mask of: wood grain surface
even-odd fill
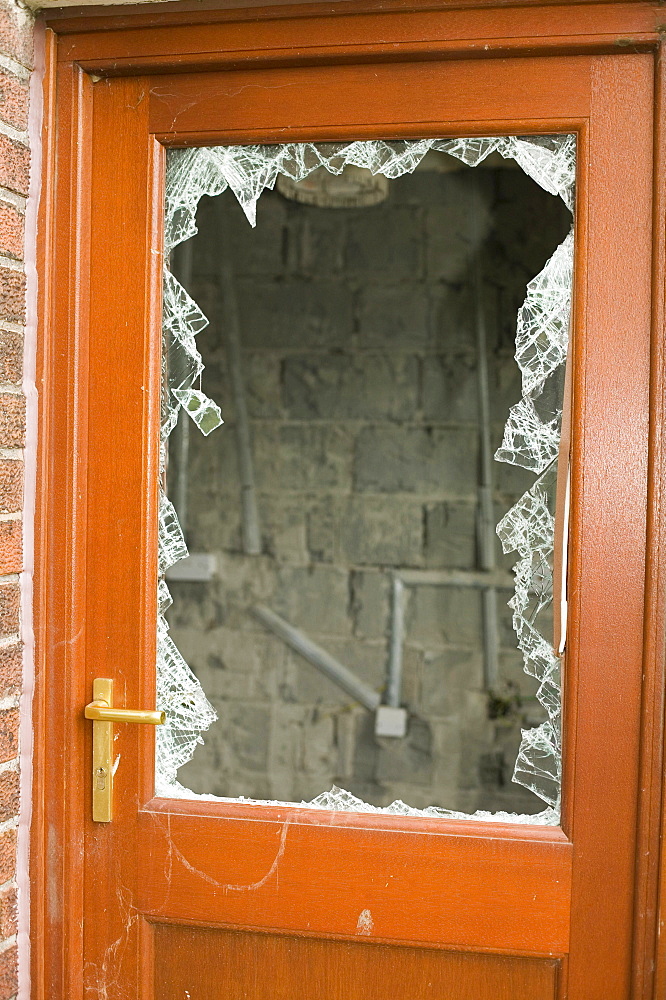
[[[140,998],[287,997],[425,997],[612,1000],[652,997],[658,866],[641,861],[657,842],[661,807],[662,673],[663,567],[656,557],[662,460],[655,423],[662,373],[663,213],[653,175],[658,8],[644,3],[387,8],[349,4],[334,16],[321,7],[208,11],[51,12],[42,235],[41,421],[35,791],[33,834],[33,994],[41,1000]],[[90,730],[82,715],[95,676],[114,676],[119,705],[148,708],[154,701],[157,452],[160,384],[160,286],[164,143],[566,131],[579,133],[572,417],[572,519],[569,568],[570,619],[565,679],[564,809],[561,830],[307,812],[300,810],[152,800],[153,733],[119,726],[115,821],[102,827],[89,819]]]

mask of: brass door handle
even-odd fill
[[[106,701],[96,700],[85,706],[85,718],[95,721],[108,722],[124,722],[138,724],[150,724],[157,725],[164,724],[166,717],[165,713],[160,711],[123,709],[110,707]]]
[[[113,743],[113,722],[156,725],[164,724],[166,717],[163,711],[121,709],[113,707],[113,679],[96,678],[93,683],[93,701],[86,705],[84,711],[85,718],[93,721],[92,788],[92,817],[94,822],[110,822],[112,818],[114,767],[112,763]]]

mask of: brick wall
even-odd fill
[[[297,626],[378,691],[384,686],[388,649],[390,568],[471,569],[477,564],[475,528],[478,505],[479,437],[470,216],[475,188],[485,205],[485,285],[494,444],[498,446],[509,406],[520,398],[520,374],[513,358],[516,313],[528,280],[538,272],[568,229],[566,210],[516,169],[445,172],[425,170],[391,183],[389,201],[370,210],[327,210],[295,205],[274,192],[261,197],[256,231],[251,230],[231,195],[202,203],[193,248],[192,292],[213,322],[197,339],[205,361],[204,388],[221,403],[227,424],[207,439],[190,433],[188,542],[192,551],[216,553],[219,576],[209,583],[173,582],[172,634],[221,717],[180,777],[198,791],[306,801],[336,783],[378,806],[400,797],[412,805],[537,811],[540,802],[510,780],[522,725],[540,722],[534,682],[524,676],[506,603],[511,591],[500,593],[502,678],[495,702],[483,688],[481,599],[477,590],[423,586],[410,591],[407,610],[403,698],[411,719],[406,739],[375,738],[374,718],[250,617],[252,602],[263,602]],[[220,318],[219,234],[224,229],[233,247],[263,544],[261,557],[242,553],[233,401]],[[534,478],[496,463],[496,506],[498,519]],[[524,704],[511,704],[519,690]]]
[[[16,840],[19,799],[18,749],[19,703],[22,674],[20,575],[22,565],[23,448],[25,437],[25,406],[21,388],[25,315],[24,228],[30,164],[28,144],[28,79],[32,67],[33,35],[32,17],[17,4],[1,0],[0,5],[0,1000],[15,996],[17,990],[16,907]]]

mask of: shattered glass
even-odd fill
[[[470,813],[433,806],[422,809],[412,807],[399,799],[384,807],[371,805],[352,793],[334,785],[328,791],[321,793],[312,800],[299,802],[274,800],[260,800],[244,797],[228,798],[206,793],[195,793],[177,783],[167,789],[170,798],[188,799],[195,798],[201,801],[208,801],[258,804],[282,807],[295,805],[309,809],[321,809],[329,811],[368,812],[400,816],[425,817],[439,819],[471,820],[482,822],[502,822],[526,825],[537,823],[541,825],[555,826],[559,825],[559,811],[551,807],[546,808],[538,814],[518,814],[501,811],[495,812],[480,810]]]
[[[552,558],[554,543],[555,520],[552,508],[556,492],[556,464],[552,462],[529,491],[507,513],[498,524],[497,531],[505,553],[517,552],[519,557],[514,567],[515,592],[509,603],[513,613],[513,625],[522,654],[525,672],[539,681],[537,698],[546,711],[549,720],[524,732],[514,772],[514,780],[524,785],[552,806],[558,806],[561,777],[561,741],[560,728],[561,706],[560,663],[550,642],[537,630],[536,623],[540,614],[551,606],[553,599],[553,581]]]
[[[467,814],[435,808],[415,810],[398,800],[386,808],[375,807],[336,787],[316,797],[308,806],[330,809],[544,824],[557,824],[561,775],[561,710],[560,663],[549,640],[539,630],[539,619],[553,602],[554,509],[561,421],[561,390],[569,336],[573,266],[573,235],[571,231],[538,275],[528,284],[526,298],[518,314],[515,357],[522,374],[522,397],[510,410],[496,460],[527,469],[538,475],[534,484],[502,519],[496,529],[505,553],[516,552],[515,592],[510,605],[525,672],[539,681],[538,698],[548,717],[546,722],[524,732],[513,779],[533,791],[547,806],[539,815]],[[172,250],[197,232],[196,213],[200,198],[232,190],[252,227],[256,224],[256,203],[264,190],[273,188],[280,174],[298,182],[319,168],[338,175],[350,164],[393,179],[413,171],[430,150],[446,153],[474,168],[492,153],[514,160],[541,188],[558,197],[573,211],[576,158],[575,135],[518,137],[509,136],[405,141],[366,140],[348,143],[231,146],[169,150],[167,164],[163,322],[162,472],[166,461],[166,443],[182,408],[205,435],[222,423],[220,408],[197,387],[204,367],[194,339],[209,321],[169,269],[168,262]],[[164,614],[171,601],[163,574],[188,553],[173,505],[162,492],[159,510],[159,595],[157,705],[167,714],[167,724],[157,730],[156,792],[165,797],[196,797],[176,781],[177,769],[189,760],[216,716],[199,683],[170,638]]]

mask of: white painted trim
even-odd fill
[[[33,755],[34,739],[32,711],[35,682],[35,641],[33,619],[33,583],[35,552],[34,524],[36,509],[36,484],[38,448],[38,399],[36,383],[36,371],[38,328],[38,285],[37,262],[38,212],[41,189],[42,157],[43,85],[45,73],[45,27],[38,21],[34,31],[34,52],[35,68],[30,77],[28,135],[31,143],[31,163],[25,227],[26,316],[24,350],[23,390],[26,400],[26,431],[24,479],[23,570],[20,576],[21,588],[23,659],[23,680],[20,704],[19,748],[20,770],[20,802],[17,847],[16,877],[18,897],[18,989],[17,1000],[30,1000],[31,991],[30,892],[30,837],[32,813]]]

